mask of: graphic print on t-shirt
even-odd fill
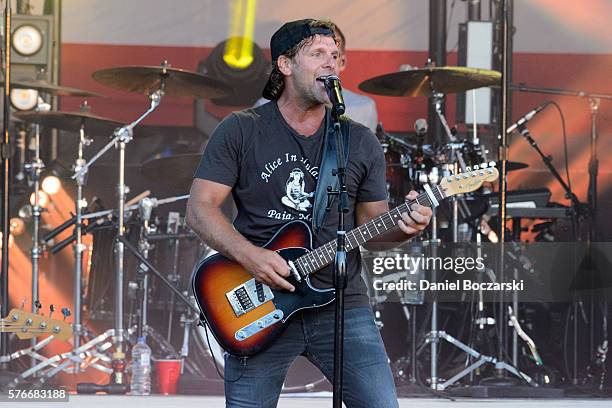
[[[284,205],[302,212],[306,212],[313,204],[308,200],[314,196],[314,192],[307,193],[305,190],[304,174],[302,170],[298,168],[294,168],[290,174],[286,184],[286,195],[281,198],[281,201]]]
[[[275,191],[282,191],[283,195],[277,197],[279,205],[278,207],[267,210],[267,217],[269,218],[287,221],[299,219],[301,220],[310,221],[311,217],[314,197],[314,191],[319,169],[310,162],[308,158],[300,155],[285,153],[285,154],[270,161],[265,164],[264,169],[261,173],[261,179],[266,183],[272,183],[277,184],[279,189]],[[284,183],[282,189],[280,183]],[[296,214],[293,210],[298,211]]]

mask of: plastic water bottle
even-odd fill
[[[139,337],[136,345],[132,349],[132,362],[131,385],[131,395],[149,395],[151,388],[151,350],[145,341],[145,337]]]

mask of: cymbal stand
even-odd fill
[[[152,247],[147,237],[151,230],[157,228],[149,223],[153,207],[153,201],[147,197],[139,200],[139,215],[142,223],[138,245],[139,249],[145,258],[148,258],[149,252]],[[141,295],[140,299],[140,305],[138,325],[137,336],[141,337],[147,332],[147,322],[149,279],[148,274],[144,265],[138,265],[138,291]]]
[[[444,129],[451,146],[454,158],[456,157],[459,168],[462,171],[470,170],[466,165],[462,152],[458,149],[457,140],[450,128],[442,111],[442,108],[444,100],[444,94],[435,91],[431,82],[430,83],[430,87],[434,90],[432,98],[434,106],[434,109]],[[451,197],[452,213],[453,214],[452,221],[452,230],[453,242],[457,242],[458,232],[458,198],[454,196]]]
[[[87,247],[82,243],[83,233],[83,209],[87,207],[87,203],[83,197],[83,188],[86,183],[87,173],[87,169],[79,174],[76,178],[77,192],[75,206],[75,212],[76,216],[74,233],[76,238],[73,249],[75,258],[74,275],[74,294],[73,347],[77,350],[80,346],[80,341],[83,331],[81,314],[82,304],[82,291],[83,253]],[[85,164],[85,160],[83,156],[84,147],[90,145],[92,140],[87,137],[84,124],[81,124],[79,131],[79,140],[77,158],[75,162],[74,170],[78,172],[82,169]],[[75,371],[79,367],[75,365]]]
[[[138,337],[145,335],[150,336],[153,341],[160,348],[161,352],[167,356],[178,359],[179,355],[168,339],[163,337],[156,329],[147,324],[148,319],[147,306],[148,308],[149,272],[152,270],[144,262],[140,262],[138,268],[138,300],[140,304],[140,308],[138,317],[137,332]],[[142,225],[138,247],[139,255],[144,259],[148,259],[149,252],[153,247],[149,240],[149,234],[156,232],[157,226],[150,224],[150,220],[153,208],[163,204],[185,199],[189,196],[179,196],[159,200],[155,198],[146,197],[140,200],[138,204],[139,215]],[[184,339],[179,358],[184,359],[188,353],[189,332],[193,322],[199,323],[199,315],[192,310],[190,319],[181,314],[181,324],[184,325]],[[179,239],[178,234],[174,234],[177,240]],[[172,292],[173,300],[176,294]],[[132,250],[129,246],[127,250]],[[190,314],[187,310],[186,314]]]
[[[176,286],[178,286],[179,278],[178,267],[179,269],[180,239],[178,238],[179,228],[181,223],[180,214],[177,212],[169,212],[168,219],[167,233],[177,236],[173,239],[172,254],[172,272],[168,279]],[[175,293],[170,293],[170,304],[168,308],[168,316],[167,335],[166,339],[169,343],[171,340],[175,303]]]
[[[33,385],[34,388],[42,386],[48,380],[60,372],[74,373],[76,369],[70,366],[74,365],[83,369],[87,367],[91,367],[97,370],[108,374],[112,374],[111,359],[108,355],[108,351],[113,346],[113,342],[108,340],[115,336],[115,329],[109,329],[103,333],[81,345],[81,346],[70,351],[47,358],[40,356],[42,360],[39,364],[25,371],[15,378],[9,385],[10,388],[15,387],[24,381],[29,377],[42,370],[47,369],[38,379]],[[130,334],[133,333],[136,329],[135,326],[126,331]]]
[[[158,345],[162,352],[168,355],[177,356],[178,354],[172,345],[167,341],[152,327],[148,325],[149,276],[149,268],[143,263],[139,263],[137,271],[137,294],[136,299],[139,304],[138,311],[138,320],[136,333],[137,337],[148,336]],[[159,200],[150,197],[146,197],[138,201],[138,208],[140,220],[142,223],[138,245],[138,249],[144,258],[148,260],[149,252],[154,246],[149,242],[148,235],[155,232],[157,227],[150,223],[152,209],[159,205]]]
[[[124,220],[125,212],[125,198],[129,188],[125,184],[125,150],[126,146],[133,138],[133,128],[136,126],[156,109],[160,104],[164,94],[165,82],[165,77],[160,75],[160,86],[158,90],[149,93],[150,105],[149,109],[145,112],[135,121],[116,130],[113,134],[111,141],[106,145],[74,174],[71,178],[76,178],[80,176],[96,161],[113,146],[119,148],[119,172],[117,206],[118,228],[115,250],[115,323],[114,344],[117,352],[122,354],[124,340],[123,317],[123,299],[124,293],[123,286],[124,264],[124,246],[125,224]]]
[[[505,370],[526,381],[530,385],[535,387],[539,386],[531,377],[519,371],[515,367],[493,357],[484,355],[442,330],[438,330],[438,302],[435,294],[432,302],[431,331],[427,334],[426,343],[431,344],[431,389],[443,391],[470,373],[486,363],[494,364],[495,368]],[[443,383],[438,376],[438,345],[441,338],[462,350],[476,361]],[[433,91],[433,96],[434,109],[438,116],[448,137],[459,167],[463,171],[470,170],[466,165],[461,151],[457,148],[457,139],[453,135],[442,111],[443,94]],[[431,256],[436,258],[438,242],[435,209],[431,224],[432,232],[431,238],[432,250]],[[458,233],[458,200],[453,196],[453,241],[457,241]],[[432,282],[437,279],[435,267],[432,273]],[[433,85],[430,81],[430,86],[433,90]]]
[[[31,162],[25,165],[25,169],[30,173],[34,196],[34,202],[32,205],[32,218],[33,222],[31,258],[32,276],[32,287],[31,308],[32,312],[37,313],[38,309],[36,303],[39,298],[39,261],[43,250],[40,244],[40,240],[39,236],[40,230],[40,220],[43,209],[40,205],[40,176],[45,166],[40,156],[40,124],[34,124],[34,147],[35,145],[34,156]],[[35,111],[49,111],[51,106],[38,96],[38,103]],[[31,343],[32,347],[36,347],[36,339],[32,339]],[[31,366],[36,365],[36,361],[33,357],[31,360]]]

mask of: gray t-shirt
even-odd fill
[[[316,185],[322,153],[325,119],[315,134],[307,137],[299,134],[288,125],[279,110],[276,101],[258,107],[232,113],[219,124],[210,138],[195,176],[230,186],[238,212],[233,227],[252,242],[261,246],[267,242],[281,226],[290,221],[302,220],[311,225]],[[381,201],[387,198],[385,178],[385,163],[382,149],[373,133],[363,125],[350,121],[350,148],[346,181],[349,200],[349,211],[344,218],[347,231],[355,227],[355,202]],[[369,304],[365,285],[360,275],[361,261],[359,250],[353,250],[348,257],[348,285],[345,293],[346,307],[364,306]],[[338,219],[337,204],[334,204],[321,230],[313,239],[315,248],[335,239]],[[325,288],[333,286],[333,266],[331,265],[311,275],[312,282],[316,287]]]

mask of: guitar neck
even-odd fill
[[[415,203],[429,207],[435,207],[434,203],[427,193],[422,193],[414,200],[405,203],[393,209],[346,233],[346,248],[348,252],[396,227],[401,217],[401,213],[410,211],[410,206]],[[337,245],[337,240],[333,240],[293,261],[297,267],[304,275],[313,273],[321,269],[330,264],[334,261]],[[434,198],[439,201],[443,200],[446,196],[440,187],[437,185],[431,188]]]

